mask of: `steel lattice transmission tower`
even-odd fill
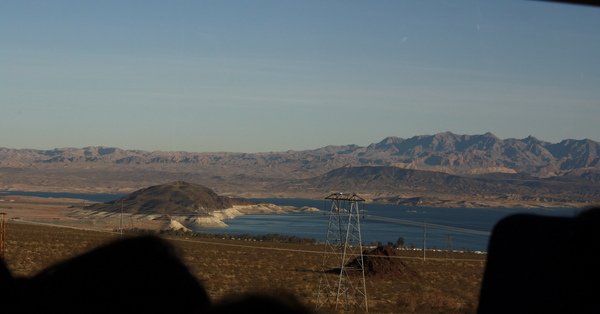
[[[334,193],[324,198],[330,202],[329,220],[326,240],[326,244],[317,295],[317,309],[325,307],[331,307],[348,311],[368,313],[368,306],[366,289],[364,263],[360,222],[362,212],[361,205],[365,200],[355,194]]]

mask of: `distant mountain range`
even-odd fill
[[[306,178],[319,175],[331,170],[345,166],[391,166],[399,168],[432,171],[464,175],[492,173],[521,173],[539,177],[574,175],[597,181],[600,168],[600,143],[588,139],[578,140],[567,139],[556,143],[544,142],[531,136],[523,139],[501,139],[490,133],[479,135],[459,135],[446,132],[433,135],[416,136],[406,139],[395,137],[388,137],[379,142],[364,147],[355,145],[329,146],[312,150],[260,153],[209,153],[145,151],[103,147],[68,148],[47,150],[19,149],[0,148],[0,167],[20,167],[45,164],[90,164],[94,163],[122,165],[164,165],[179,166],[183,169],[200,169],[213,170],[227,168],[227,172],[273,178]]]
[[[600,203],[600,144],[592,140],[565,140],[555,143],[541,141],[531,136],[523,139],[500,139],[490,133],[479,135],[460,135],[447,132],[433,135],[416,136],[409,138],[389,137],[367,146],[349,145],[324,147],[312,150],[256,153],[234,153],[224,152],[206,153],[127,150],[107,147],[68,148],[44,150],[0,148],[0,190],[68,191],[73,192],[130,192],[143,187],[175,181],[185,181],[212,187],[221,194],[251,197],[319,197],[332,191],[351,191],[368,194],[368,198],[401,203],[408,202],[441,207],[472,206],[536,206],[543,203],[548,206],[583,206]]]

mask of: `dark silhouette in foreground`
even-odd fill
[[[263,295],[248,295],[241,298],[231,298],[213,306],[202,284],[193,276],[177,256],[172,246],[158,237],[144,236],[115,242],[49,268],[30,278],[12,278],[0,259],[0,303],[3,313],[193,313],[309,313],[309,311],[293,297],[275,297]]]
[[[214,305],[210,313],[257,313],[276,313],[299,314],[312,313],[308,308],[303,305],[291,294],[286,294],[282,295],[250,295],[232,296]]]
[[[594,208],[584,212],[573,218],[561,217],[550,217],[521,214],[510,216],[500,221],[494,228],[489,245],[487,262],[480,295],[479,313],[600,313],[600,300],[597,287],[600,281],[600,208]]]

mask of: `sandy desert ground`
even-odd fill
[[[196,238],[185,234],[181,236],[166,236],[179,250],[181,258],[204,284],[212,298],[216,300],[227,295],[243,292],[267,292],[286,290],[296,295],[304,302],[311,304],[315,299],[324,248],[320,245],[266,242],[237,239],[223,239],[207,237]],[[13,274],[19,276],[30,276],[48,266],[87,251],[101,244],[119,239],[119,233],[113,231],[120,220],[120,216],[85,221],[68,215],[74,209],[81,208],[82,201],[65,199],[50,199],[30,197],[8,197],[0,203],[0,211],[7,213],[7,244],[6,261]],[[428,252],[426,261],[419,259],[422,253],[417,251],[398,251],[405,266],[405,272],[367,276],[367,288],[371,312],[380,313],[416,312],[421,313],[473,313],[476,309],[480,285],[485,262],[485,255],[451,252]],[[133,223],[133,227],[144,227],[140,220],[124,219],[124,224]],[[144,220],[148,227],[165,222]]]

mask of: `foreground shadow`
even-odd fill
[[[30,278],[12,278],[3,261],[0,261],[0,302],[2,306],[2,313],[195,313],[309,313],[310,311],[292,296],[245,295],[232,297],[216,304],[212,304],[204,287],[190,272],[177,256],[173,247],[162,239],[150,235],[118,241],[107,245],[49,268]]]
[[[594,208],[586,211],[573,218],[559,217],[550,217],[520,214],[508,217],[500,221],[493,230],[488,249],[488,259],[483,279],[478,313],[600,313],[600,300],[597,287],[600,282],[600,208]]]

